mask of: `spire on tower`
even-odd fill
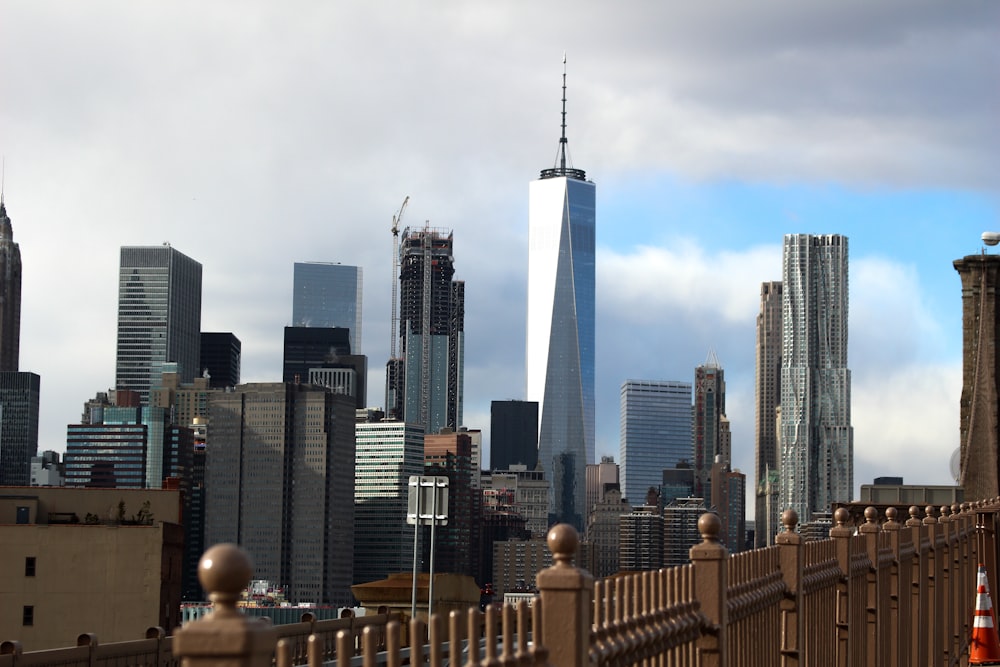
[[[568,177],[580,180],[586,180],[586,174],[584,170],[567,167],[568,140],[566,133],[566,121],[567,59],[565,51],[563,57],[562,93],[561,130],[557,160],[557,166],[550,169],[541,170],[540,178],[544,179],[558,177]]]

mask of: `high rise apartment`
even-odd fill
[[[850,500],[853,489],[853,434],[850,405],[850,373],[848,366],[848,239],[840,235],[789,234],[784,237],[782,318],[780,506],[796,510],[802,522],[809,521],[814,512],[830,512],[832,502]]]
[[[362,268],[336,263],[310,262],[296,262],[294,266],[293,285],[293,306],[292,323],[294,327],[336,327],[349,329],[351,350],[360,354],[362,339]]]
[[[347,398],[309,384],[253,383],[210,394],[211,438],[205,470],[205,543],[232,542],[244,547],[255,564],[255,577],[286,587],[290,601],[341,604],[352,600],[354,525],[354,404]]]
[[[779,460],[777,444],[777,408],[780,402],[782,333],[782,284],[779,280],[762,283],[760,293],[760,309],[756,323],[755,449],[755,547],[771,546],[780,526],[779,516],[780,512],[778,495],[779,483]]]
[[[606,491],[610,488],[621,490],[620,483],[620,471],[612,456],[602,456],[600,463],[588,464],[585,471],[586,485],[586,505],[588,514],[593,511],[595,505],[602,500]],[[588,527],[590,522],[588,517]]]
[[[450,231],[426,227],[420,230],[405,229],[401,238],[399,251],[400,273],[400,311],[399,328],[401,360],[390,360],[387,369],[387,409],[390,416],[422,427],[426,433],[436,433],[446,427],[455,430],[462,424],[464,360],[464,282],[453,280],[454,272],[453,235]]]
[[[424,434],[419,425],[397,422],[368,422],[356,424],[356,458],[354,492],[354,583],[364,583],[385,579],[390,573],[413,572],[413,527],[405,522],[408,500],[408,481],[410,476],[423,474],[424,452],[423,442]]]
[[[566,126],[566,76],[563,71],[562,130],[556,164],[552,168],[541,170],[540,178],[529,185],[529,245],[527,331],[526,344],[527,400],[538,402],[540,417],[538,445],[539,464],[551,480],[550,511],[552,521],[569,522],[582,531],[586,515],[585,486],[585,466],[595,460],[595,229],[596,223],[595,184],[587,180],[585,171],[568,166]]]
[[[142,401],[147,401],[150,389],[158,385],[166,363],[174,362],[183,382],[189,382],[200,373],[202,265],[165,243],[161,246],[135,247],[122,247],[120,257],[116,373],[116,388],[139,392]]]
[[[728,462],[732,456],[728,448],[728,438],[723,436],[722,425],[725,418],[725,389],[724,372],[713,350],[704,364],[695,368],[693,419],[693,451],[695,475],[695,495],[699,497],[711,498],[711,471],[717,456]]]
[[[21,258],[18,244],[13,241],[12,226],[5,207],[2,191],[0,194],[0,372],[18,372],[19,354],[21,289]]]
[[[649,488],[660,489],[663,470],[675,468],[680,461],[690,462],[692,455],[692,386],[690,382],[628,380],[622,385],[620,397],[621,417],[620,461],[621,481],[624,497],[635,505],[642,504]]]
[[[958,272],[961,280],[963,312],[963,381],[960,408],[960,484],[964,489],[966,498],[985,498],[1000,495],[1000,464],[997,414],[1000,407],[1000,377],[997,372],[998,306],[997,296],[1000,292],[1000,256],[983,254],[965,256],[953,263]]]

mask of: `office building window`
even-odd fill
[[[36,568],[36,557],[26,557],[25,562],[25,577],[34,577]]]
[[[23,606],[22,626],[33,626],[34,614],[34,607],[29,605]]]

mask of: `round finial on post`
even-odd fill
[[[940,515],[942,518],[946,518],[950,516],[951,512],[950,506],[946,505],[942,505],[940,509]]]
[[[839,507],[834,513],[834,521],[838,527],[842,527],[846,526],[850,519],[850,514],[848,510],[843,507]]]
[[[782,512],[781,518],[781,522],[786,532],[794,532],[799,520],[797,513],[794,509],[787,509]]]
[[[887,523],[895,523],[898,515],[897,509],[891,506],[885,509],[885,514]]]
[[[571,567],[573,559],[579,547],[579,535],[576,529],[570,524],[561,523],[554,526],[547,533],[547,544],[555,562],[555,567]]]
[[[864,516],[867,524],[876,524],[878,517],[878,512],[876,508],[872,506],[868,506],[864,511]]]
[[[721,531],[721,521],[717,514],[709,512],[700,515],[698,522],[698,529],[702,539],[706,542],[714,543],[719,542],[719,535]]]
[[[199,562],[198,571],[198,578],[204,589],[209,592],[209,598],[214,604],[213,616],[226,616],[239,615],[236,605],[242,592],[250,582],[253,570],[250,559],[244,551],[234,544],[224,543],[215,545],[206,551]]]

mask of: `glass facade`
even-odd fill
[[[0,485],[27,486],[30,480],[31,458],[37,455],[39,415],[40,375],[28,372],[0,372]]]
[[[569,522],[582,529],[586,514],[585,491],[585,467],[595,460],[594,380],[595,376],[595,266],[596,188],[594,183],[563,175],[555,175],[532,182],[529,187],[529,249],[526,365],[527,369],[527,400],[539,402],[539,464],[551,479],[550,504],[551,520]]]
[[[292,324],[296,327],[340,327],[350,329],[351,352],[361,354],[362,336],[362,295],[363,273],[361,267],[332,263],[310,262],[296,262],[294,266],[293,285],[293,305]]]
[[[424,474],[424,432],[418,425],[395,422],[377,422],[373,423],[358,423],[355,428],[356,452],[354,494],[354,583],[363,583],[385,579],[390,573],[413,572],[413,527],[406,523],[409,476]]]
[[[783,264],[781,400],[780,445],[780,506],[796,510],[802,522],[809,521],[814,512],[830,512],[832,502],[850,500],[853,488],[853,435],[850,406],[850,372],[847,366],[848,342],[848,238],[838,235],[791,234],[784,237]]]
[[[687,382],[627,380],[622,386],[620,396],[621,417],[620,454],[621,485],[625,498],[634,505],[642,504],[650,487],[659,489],[663,481],[664,470],[674,469],[681,460],[690,463],[693,454],[692,439],[692,384]]]
[[[149,390],[159,386],[166,363],[175,362],[182,382],[187,383],[200,374],[202,265],[168,245],[147,247],[121,247],[120,261],[116,369],[116,389],[137,391],[143,401],[148,400]]]

